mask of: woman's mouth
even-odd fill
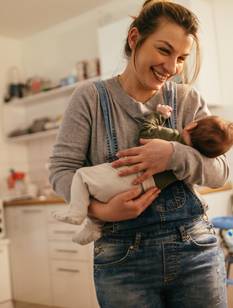
[[[165,82],[168,78],[168,75],[166,75],[168,74],[164,75],[160,73],[159,73],[152,68],[151,69],[152,71],[154,76],[157,77],[155,78],[161,82]]]

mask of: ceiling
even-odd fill
[[[54,25],[79,15],[89,10],[98,7],[110,1],[108,0],[0,0],[0,36],[4,36],[19,39],[33,34],[46,29]]]

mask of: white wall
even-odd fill
[[[78,17],[62,23],[45,31],[39,33],[33,36],[23,40],[23,63],[27,77],[36,74],[52,78],[56,80],[70,73],[77,61],[97,57],[98,53],[97,31],[98,27],[104,24],[112,22],[118,19],[123,18],[129,14],[132,15],[136,14],[141,5],[142,0],[137,0],[133,1],[127,0],[116,0],[114,1],[110,1],[108,4],[88,12]]]
[[[2,103],[2,99],[5,94],[6,86],[8,77],[8,72],[10,67],[15,66],[22,70],[22,43],[19,41],[3,37],[0,37],[0,48],[1,52],[0,63],[1,70],[0,71],[0,91],[1,95],[0,104],[0,121],[1,125],[0,134],[0,188],[0,196],[2,192],[3,194],[4,187],[6,183],[5,179],[8,173],[10,168],[27,171],[28,169],[28,159],[26,150],[24,147],[17,145],[10,145],[5,143],[3,131],[2,127],[3,121],[3,112],[4,104]],[[13,121],[15,120],[11,119]]]
[[[218,40],[218,49],[220,68],[219,72],[220,76],[221,87],[223,96],[222,99],[224,104],[233,105],[232,84],[233,60],[232,58],[233,52],[233,1],[229,0],[222,0],[224,1],[216,0],[208,0],[213,1],[213,5],[215,20],[217,40]],[[233,111],[230,111],[231,115],[233,121]]]
[[[22,41],[22,47],[23,65],[26,77],[37,75],[57,81],[63,77],[68,75],[74,67],[76,62],[87,59],[97,57],[99,52],[98,47],[98,37],[97,32],[98,28],[105,24],[124,18],[129,15],[136,15],[142,4],[142,0],[116,0],[108,2],[108,5],[103,6],[88,12],[78,17],[67,21],[27,38]],[[29,150],[28,152],[30,171],[30,176],[36,184],[42,187],[48,184],[48,175],[45,166],[51,151],[55,138],[51,137],[47,139],[41,140],[39,144],[31,142],[28,146]],[[52,104],[49,108],[53,109]]]
[[[1,64],[0,77],[0,90],[6,82],[6,72],[9,66],[13,64],[24,68],[24,75],[28,77],[35,75],[39,75],[43,77],[48,77],[57,80],[70,73],[77,61],[98,56],[97,28],[104,25],[126,17],[129,15],[136,15],[141,7],[143,0],[115,0],[110,2],[106,5],[65,22],[25,39],[21,42],[4,38],[0,38],[1,55],[0,64]],[[231,28],[233,28],[233,2],[229,0],[205,0],[213,2],[216,24],[216,29],[217,37],[219,42],[218,51],[220,67],[220,74],[221,88],[223,91],[223,102],[232,104],[233,97],[231,94],[231,76],[233,69],[231,60],[233,52]],[[44,166],[48,158],[54,138],[51,138],[40,142],[40,151],[36,151],[38,146],[31,143],[29,147],[28,158],[30,165],[30,170],[36,181],[45,180],[47,175],[44,171]],[[9,167],[21,166],[26,169],[26,160],[27,154],[23,146],[6,145],[1,134],[0,141],[0,160],[1,174],[6,174]],[[218,113],[225,116],[233,121],[233,114],[231,106],[225,107],[218,110],[213,110],[214,113]],[[233,169],[233,156],[231,153],[230,158],[231,169]],[[40,156],[34,154],[40,152]]]

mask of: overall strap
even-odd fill
[[[111,106],[110,101],[109,94],[105,86],[103,81],[96,81],[94,83],[99,95],[99,99],[101,106],[101,108],[103,115],[106,131],[107,139],[107,143],[108,155],[107,160],[110,162],[117,159],[118,158],[114,155],[117,153],[118,149],[118,145],[117,141],[116,132],[113,121],[112,122]]]
[[[177,126],[177,102],[176,104],[177,97],[176,84],[173,82],[169,82],[169,81],[165,83],[163,89],[163,93],[165,104],[166,104],[172,107],[173,110],[170,119],[169,117],[167,121],[168,123],[168,127],[172,128],[176,128]]]

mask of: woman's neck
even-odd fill
[[[118,79],[121,86],[126,93],[130,96],[137,101],[144,103],[146,103],[156,92],[155,90],[151,90],[145,89],[145,88],[134,75],[132,77],[132,73],[129,73],[127,67],[124,72],[120,75],[118,75]]]

